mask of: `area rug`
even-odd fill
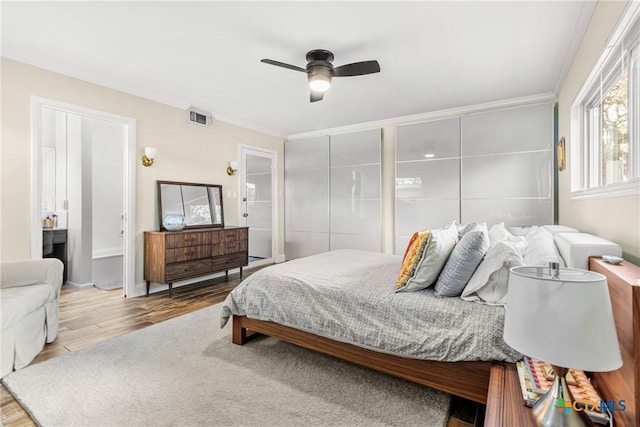
[[[230,324],[223,329],[219,328],[220,304],[96,344],[91,347],[30,366],[5,377],[2,381],[40,426],[269,426],[366,426],[397,425],[444,426],[447,419],[451,397],[447,394],[267,337],[258,338],[243,346],[230,343]]]

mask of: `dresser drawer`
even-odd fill
[[[222,235],[223,239],[222,241],[225,242],[231,242],[235,241],[246,240],[246,235],[247,229],[234,229],[232,230],[224,230]]]
[[[207,258],[211,258],[211,245],[202,245],[198,246],[188,246],[179,248],[171,249],[167,249],[166,254],[166,263],[169,264],[177,262],[181,262],[200,259]]]
[[[222,242],[224,238],[223,234],[223,230],[214,230],[209,233],[211,239],[211,243],[214,244]]]
[[[222,243],[212,244],[212,256],[217,256],[236,253],[239,252],[247,252],[247,240],[243,241],[234,241]]]
[[[175,232],[177,233],[166,234],[166,245],[167,249],[184,247],[191,246],[207,245],[211,243],[211,233],[205,232]]]
[[[203,275],[210,273],[212,265],[211,259],[191,261],[171,264],[166,265],[165,275],[167,284],[173,281],[194,276]]]
[[[212,259],[212,271],[216,271],[225,270],[233,268],[237,268],[242,266],[246,266],[248,262],[247,252],[233,254],[220,256]]]
[[[247,241],[233,241],[235,242],[230,242],[224,243],[224,254],[230,254],[238,252],[246,252],[247,250]]]

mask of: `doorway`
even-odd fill
[[[65,275],[67,283],[76,288],[97,286],[103,289],[122,288],[124,296],[135,296],[135,225],[134,220],[135,190],[135,120],[39,97],[32,97],[32,219],[31,258],[36,259],[48,256],[46,248],[51,229],[56,236],[64,236]]]
[[[249,266],[257,266],[274,263],[277,252],[277,193],[277,176],[276,151],[241,145],[239,149],[240,153],[240,210],[243,221],[243,225],[249,227],[249,246],[248,250]]]

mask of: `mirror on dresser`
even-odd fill
[[[163,181],[157,181],[159,208],[159,220],[160,230],[165,230],[163,220],[166,215],[184,215],[185,228],[224,227],[224,221],[222,195],[222,185],[183,182]]]

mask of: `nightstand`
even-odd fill
[[[532,409],[524,404],[516,366],[512,363],[508,364],[500,364],[498,363],[491,366],[490,379],[485,416],[485,427],[536,427],[537,425],[533,416]],[[587,426],[596,426],[588,418],[584,420]]]
[[[485,427],[501,427],[499,426],[511,427],[516,426],[521,427],[536,426],[531,409],[524,405],[517,370],[515,364],[493,364],[491,370],[485,417]]]

